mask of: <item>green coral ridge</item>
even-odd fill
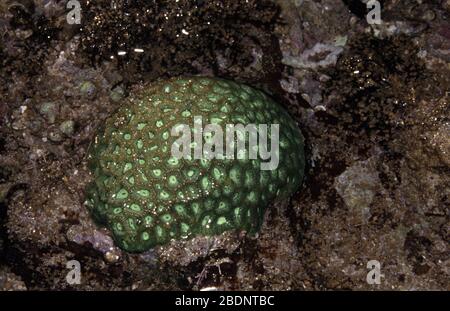
[[[157,82],[143,89],[111,116],[95,138],[89,152],[89,166],[95,179],[87,188],[87,204],[96,220],[104,224],[111,230],[118,245],[126,251],[139,252],[168,242],[172,239],[187,239],[197,235],[210,235],[219,234],[227,230],[238,229],[254,233],[259,229],[267,206],[272,202],[289,196],[298,188],[303,177],[304,163],[303,137],[295,122],[281,107],[263,93],[248,86],[217,78],[186,77]],[[261,170],[262,159],[249,159],[248,153],[241,159],[216,159],[173,158],[171,151],[172,144],[180,137],[171,135],[171,129],[178,124],[192,125],[194,116],[202,116],[203,125],[210,123],[221,124],[225,128],[225,124],[279,124],[279,166],[273,170]],[[270,150],[270,134],[267,145]]]

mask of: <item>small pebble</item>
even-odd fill
[[[123,88],[119,86],[113,89],[110,94],[110,99],[114,102],[119,102],[124,96],[124,92]]]
[[[40,111],[39,109],[40,114],[44,116],[48,121],[50,123],[54,123],[56,119],[56,116],[58,112],[58,107],[57,103],[53,102],[44,102],[40,107]]]
[[[72,136],[72,135],[74,131],[75,122],[72,120],[67,120],[61,123],[59,128],[61,132],[68,136]]]
[[[422,17],[424,20],[429,22],[434,20],[436,17],[435,13],[431,10],[427,10],[423,15]]]
[[[36,133],[41,129],[42,123],[40,120],[31,120],[28,124],[28,128],[29,128],[31,132]]]
[[[109,251],[105,253],[104,257],[106,261],[110,263],[114,263],[118,261],[120,257],[116,252],[113,251]]]
[[[61,142],[63,138],[60,131],[56,130],[52,131],[51,130],[48,134],[48,138],[53,142]]]
[[[80,84],[80,91],[82,95],[92,99],[93,98],[95,97],[96,93],[96,89],[95,85],[91,82],[90,81],[86,81]]]

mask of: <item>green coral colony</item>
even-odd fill
[[[289,196],[298,188],[303,177],[304,163],[303,136],[292,118],[277,104],[263,93],[248,86],[216,78],[186,77],[157,82],[144,88],[132,97],[113,114],[99,132],[89,150],[89,166],[95,179],[87,188],[87,205],[95,219],[111,230],[117,244],[126,251],[139,252],[168,242],[172,239],[187,239],[197,235],[209,235],[219,234],[227,230],[237,229],[255,233],[260,227],[266,207],[272,202]],[[171,135],[171,129],[178,124],[192,124],[193,116],[201,116],[204,124],[279,124],[279,164],[275,170],[261,170],[261,158],[249,159],[248,153],[243,159],[216,158],[210,160],[172,157],[171,146],[178,137]]]

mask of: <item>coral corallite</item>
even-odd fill
[[[168,242],[172,239],[187,239],[199,235],[212,235],[235,229],[255,233],[259,229],[267,206],[272,202],[289,196],[298,188],[302,180],[305,160],[303,136],[292,118],[277,104],[263,93],[248,86],[217,78],[183,77],[153,83],[130,97],[118,111],[107,119],[90,148],[88,162],[95,179],[88,186],[86,204],[96,220],[111,230],[117,244],[126,251],[139,252]],[[249,156],[249,151],[233,159],[228,157],[202,158],[173,156],[172,145],[180,137],[172,135],[172,129],[179,124],[187,124],[195,136],[194,118],[201,116],[204,128],[206,124],[217,124],[225,129],[227,124],[241,125],[279,124],[279,137],[278,166],[271,170],[261,170],[261,164],[270,161]],[[270,154],[270,130],[266,145]],[[243,135],[245,140],[249,149],[249,135]],[[208,140],[205,134],[203,144]]]

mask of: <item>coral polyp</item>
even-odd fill
[[[304,139],[297,125],[284,109],[262,92],[248,86],[217,78],[181,77],[150,84],[132,96],[107,120],[97,134],[89,151],[88,161],[95,180],[87,187],[87,205],[95,219],[110,229],[117,244],[125,250],[132,252],[144,251],[157,245],[165,244],[172,239],[187,239],[199,235],[215,235],[231,229],[245,230],[251,233],[257,232],[262,222],[265,210],[273,202],[287,197],[297,190],[303,177],[304,163]],[[173,135],[173,129],[182,124],[193,125],[189,130],[196,136],[195,119],[201,117],[203,124],[215,124],[224,127],[228,124],[254,125],[278,125],[277,145],[271,144],[274,136],[267,140],[268,149],[279,148],[269,152],[277,158],[277,165],[269,169],[261,169],[269,160],[251,156],[250,150],[234,157],[205,157],[185,156],[181,157],[174,156],[172,148],[179,138]],[[249,135],[244,132],[245,146],[251,146]],[[200,138],[204,144],[209,141],[201,129]],[[232,141],[237,144],[239,134]],[[195,142],[189,145],[195,149]],[[252,146],[257,149],[262,145]]]

